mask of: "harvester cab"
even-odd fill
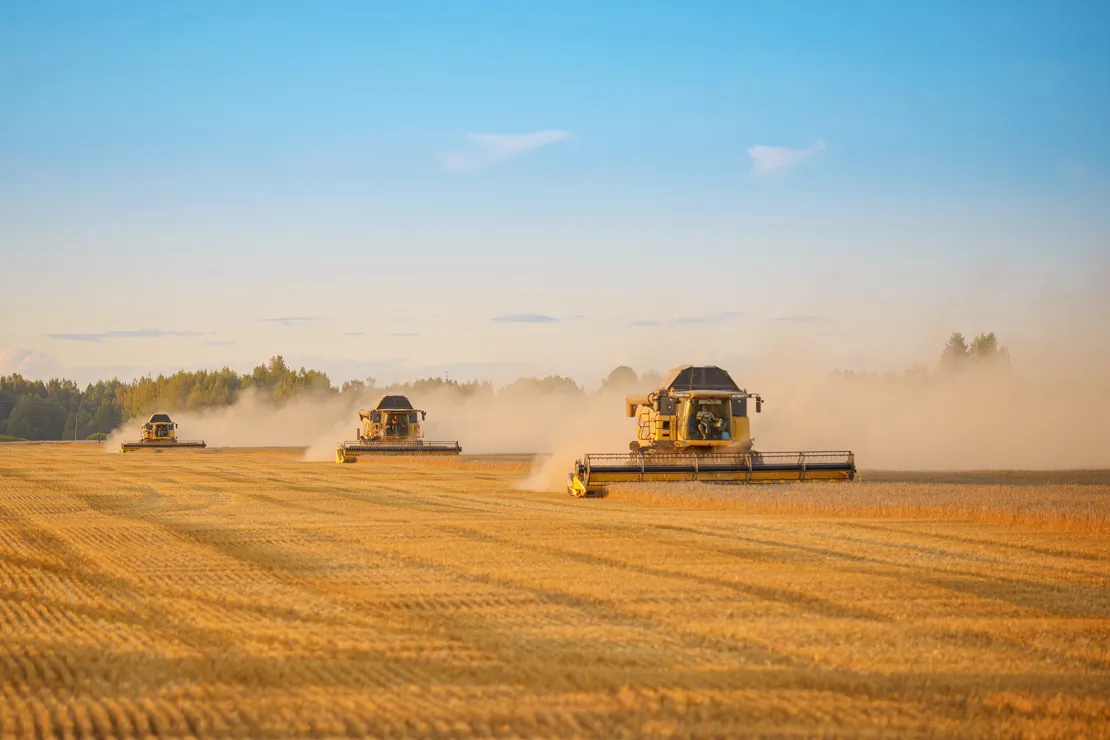
[[[658,482],[701,481],[747,483],[813,480],[853,480],[856,476],[853,452],[841,451],[789,452],[755,452],[748,414],[751,400],[756,413],[762,413],[763,397],[738,386],[726,371],[715,366],[685,366],[673,369],[659,386],[647,395],[628,396],[625,403],[626,416],[636,419],[636,437],[630,444],[630,454],[588,454],[575,462],[574,471],[568,475],[568,492],[579,497],[601,492],[608,483],[653,481]]]
[[[154,413],[142,427],[139,442],[121,443],[120,453],[141,450],[161,451],[168,449],[202,449],[206,447],[206,443],[202,440],[182,440],[177,437],[178,424],[172,421],[168,414],[162,413]]]
[[[632,452],[680,451],[705,452],[716,450],[750,450],[752,446],[748,416],[749,400],[754,399],[757,413],[762,411],[762,397],[738,387],[727,373],[719,368],[686,366],[675,371],[657,388],[646,396],[629,396],[626,400],[626,415],[637,419],[637,439],[630,444]]]
[[[383,395],[373,409],[359,409],[360,426],[356,431],[356,439],[339,443],[336,455],[336,463],[355,462],[359,456],[389,454],[461,454],[459,442],[425,441],[421,424],[428,414],[425,410],[414,408],[409,400],[403,395]]]

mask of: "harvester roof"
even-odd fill
[[[675,391],[741,391],[727,371],[715,366],[701,366],[685,365],[672,370],[661,383],[660,388]]]
[[[379,400],[375,408],[376,410],[395,411],[401,410],[404,411],[413,410],[413,407],[408,399],[403,395],[383,395]]]
[[[151,415],[147,423],[173,423],[168,414],[162,413],[155,413]]]

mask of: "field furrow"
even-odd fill
[[[849,504],[838,510],[829,487],[792,486],[770,505],[741,490],[725,501],[719,489],[690,497],[632,489],[599,501],[519,490],[524,467],[496,461],[381,459],[348,466],[301,462],[294,453],[238,451],[122,456],[79,447],[0,447],[0,737],[568,736],[637,737],[738,734],[865,737],[898,735],[1093,737],[1110,735],[1110,546],[1101,530],[1062,524],[1068,494],[1079,487],[1083,511],[1100,510],[1107,486],[1074,484],[1052,497],[1052,517],[1007,518],[998,501],[968,501],[1006,486],[950,486],[939,493],[926,482],[865,484],[842,490]],[[950,495],[954,507],[980,506],[972,518],[910,506],[916,485],[930,504]],[[870,503],[889,485],[900,506],[885,513]],[[824,508],[791,513],[810,489]]]

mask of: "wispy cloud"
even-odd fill
[[[682,316],[666,321],[651,319],[643,319],[630,321],[628,326],[651,327],[661,326],[665,323],[684,325],[699,325],[724,323],[734,318],[742,316],[743,312],[735,311],[722,311],[699,315]]]
[[[0,347],[0,376],[18,373],[28,378],[45,380],[49,377],[56,377],[62,373],[62,368],[55,358],[44,353],[12,347]]]
[[[768,321],[777,322],[808,322],[819,321],[821,317],[814,315],[786,315],[784,316],[772,317],[767,319]]]
[[[261,322],[278,323],[287,326],[296,326],[320,320],[319,317],[274,317],[260,319]]]
[[[753,161],[752,171],[756,174],[763,174],[795,165],[825,149],[825,142],[820,140],[808,148],[795,149],[791,148],[759,145],[750,147],[747,152]]]
[[[674,320],[674,323],[681,324],[705,324],[722,323],[729,320],[743,315],[742,312],[717,312],[699,316],[689,316],[679,317]]]
[[[512,314],[497,316],[490,319],[490,321],[500,323],[547,323],[560,321],[560,319],[549,315],[529,313],[523,313],[521,314]]]
[[[410,332],[395,332],[390,335],[396,337],[415,337],[420,335],[418,333]]]
[[[97,342],[107,339],[120,338],[128,339],[143,338],[178,337],[191,337],[202,336],[201,332],[152,329],[137,329],[135,330],[121,330],[96,333],[66,333],[48,334],[47,337],[55,340]]]
[[[560,130],[543,130],[522,134],[487,134],[471,133],[466,135],[467,146],[442,153],[441,160],[444,168],[451,172],[462,174],[477,171],[536,149],[568,138],[570,133]]]
[[[564,317],[560,317],[543,314],[533,313],[521,313],[519,314],[510,314],[493,317],[489,321],[500,323],[549,323],[567,321],[580,321],[586,319],[586,315],[578,314]]]

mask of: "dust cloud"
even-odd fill
[[[752,431],[758,451],[852,450],[861,469],[925,470],[1110,468],[1110,364],[1104,351],[1066,354],[1057,347],[1016,355],[1009,367],[973,367],[953,377],[935,372],[839,377],[799,350],[799,342],[786,342],[757,348],[761,368],[726,367],[740,385],[765,396],[762,414],[752,414]],[[575,459],[585,453],[624,452],[635,435],[635,421],[624,416],[624,394],[648,391],[639,387],[583,393],[510,389],[463,398],[450,389],[408,394],[414,405],[429,412],[423,426],[426,440],[460,441],[464,454],[548,453],[519,486],[523,491],[562,490]],[[300,397],[278,408],[248,393],[231,407],[173,415],[183,439],[204,439],[209,446],[292,446],[306,448],[305,461],[331,461],[338,442],[354,438],[359,408],[371,408],[381,391],[355,397],[349,394]],[[114,441],[139,439],[140,418],[112,435]]]
[[[244,391],[233,405],[192,411],[169,412],[171,417],[178,425],[177,434],[181,440],[204,440],[208,447],[305,447],[312,441],[333,432],[339,433],[341,421],[349,436],[358,422],[357,410],[352,412],[348,407],[353,399],[336,395],[314,394],[303,395],[279,406],[249,389]],[[136,417],[109,435],[107,448],[114,448],[121,442],[138,441],[141,429],[147,417]],[[338,438],[330,444],[333,455]]]
[[[623,395],[610,393],[587,394],[554,392],[544,393],[508,389],[495,394],[481,393],[463,399],[451,389],[406,393],[413,405],[428,412],[421,425],[426,441],[459,441],[465,454],[502,454],[548,452],[563,449],[572,457],[587,452],[613,449],[626,450],[628,443],[627,419],[623,414]],[[304,461],[332,461],[338,442],[354,439],[359,425],[358,409],[372,408],[383,392],[376,390],[361,395],[309,394],[278,406],[248,390],[231,406],[187,412],[171,412],[180,439],[204,440],[208,447],[304,447]],[[110,435],[106,448],[115,450],[122,441],[138,441],[145,417],[133,419]]]
[[[795,350],[780,347],[767,355],[772,372],[758,373],[745,380],[750,390],[758,389],[766,398],[762,413],[752,417],[752,433],[758,450],[852,450],[861,469],[917,470],[1034,469],[1110,468],[1110,364],[1105,351],[1092,347],[1066,350],[1059,346],[1039,346],[1036,351],[1025,350],[1007,365],[968,366],[962,373],[946,374],[934,371],[840,376],[818,370],[813,361]]]

